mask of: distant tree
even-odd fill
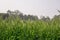
[[[38,17],[36,16],[34,16],[35,20],[38,20]]]
[[[26,20],[30,19],[28,20],[38,20],[38,17],[37,16],[29,15],[23,15],[23,13],[18,10],[12,11],[8,10],[7,13],[8,14],[10,15],[8,16],[13,16],[15,19],[18,15],[20,18],[21,19]]]
[[[24,15],[23,18],[23,20],[28,20],[28,16],[26,15]]]
[[[60,10],[56,10],[59,12],[60,14]]]
[[[21,19],[23,19],[23,14],[22,13],[18,15],[20,18]]]
[[[28,19],[33,20],[38,20],[38,17],[37,16],[29,15],[28,14]]]
[[[3,19],[7,19],[9,16],[9,14],[4,14],[3,17]]]
[[[56,15],[52,18],[55,19],[60,19],[60,15]]]
[[[42,16],[41,19],[42,20],[47,22],[51,20],[50,19],[47,15],[47,17]]]
[[[8,9],[7,14],[11,15],[11,11],[9,10]]]
[[[45,17],[43,16],[39,17],[42,19],[40,20],[45,20]]]
[[[47,15],[46,20],[46,21],[50,21],[50,19]]]
[[[18,10],[16,10],[14,11],[16,15],[19,15],[20,13],[20,11]]]

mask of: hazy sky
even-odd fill
[[[9,9],[10,10],[19,10],[25,14],[28,14],[40,16],[43,15],[44,16],[48,16],[52,17],[57,14],[59,14],[56,9],[59,9],[60,11],[60,0],[0,0],[0,12],[5,12]]]

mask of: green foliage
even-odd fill
[[[46,22],[42,20],[37,21],[36,19],[36,21],[32,21],[28,20],[29,21],[20,20],[18,17],[14,19],[13,17],[11,18],[10,16],[9,18],[4,20],[0,18],[0,40],[60,40],[60,19],[54,19],[49,22]]]

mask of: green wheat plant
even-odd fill
[[[48,22],[46,22],[42,20],[31,21],[29,20],[25,21],[18,18],[18,17],[14,19],[13,17],[11,18],[11,17],[4,20],[1,18],[0,19],[0,40],[60,40],[60,19],[54,19]]]

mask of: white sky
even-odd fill
[[[60,11],[60,0],[0,0],[0,12],[5,12],[9,9],[10,10],[19,10],[25,14],[29,14],[33,15],[42,16],[40,15],[52,17],[57,14],[59,14],[56,9],[59,9]]]

